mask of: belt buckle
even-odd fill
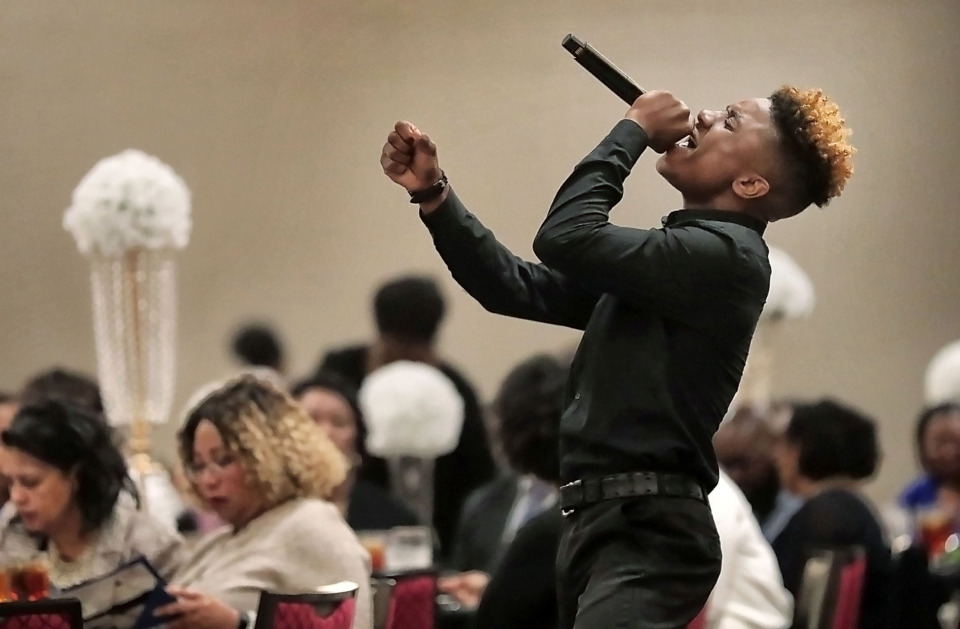
[[[561,496],[565,488],[582,488],[582,480],[579,479],[561,486]],[[576,511],[576,507],[565,509],[561,508],[561,515],[565,518],[570,516]]]

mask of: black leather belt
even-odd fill
[[[706,502],[707,494],[699,483],[692,478],[681,474],[646,472],[633,472],[578,480],[562,486],[559,493],[560,505],[564,515],[568,515],[578,508],[609,499],[657,495],[694,498]]]

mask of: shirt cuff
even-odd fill
[[[419,212],[421,221],[432,233],[436,231],[441,231],[446,228],[458,225],[460,224],[460,216],[463,206],[454,192],[452,188],[448,188],[447,196],[443,202],[429,214]]]
[[[633,121],[628,119],[621,119],[614,127],[608,135],[606,140],[615,142],[624,148],[632,158],[636,161],[648,145],[648,137],[645,131],[640,125]]]

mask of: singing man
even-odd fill
[[[561,629],[682,629],[702,610],[720,571],[720,545],[706,496],[717,482],[718,470],[711,438],[737,390],[751,339],[768,291],[770,270],[763,234],[768,223],[796,215],[811,205],[822,206],[840,193],[852,173],[852,149],[840,110],[818,90],[783,87],[769,97],[744,100],[719,111],[704,110],[693,116],[687,106],[668,92],[650,92],[638,98],[623,118],[562,184],[532,245],[542,264],[523,261],[504,247],[457,198],[439,165],[436,145],[412,123],[398,121],[383,148],[380,161],[386,175],[408,191],[441,256],[457,282],[490,312],[584,330],[568,382],[561,428],[561,503],[566,519],[557,562]],[[624,181],[646,148],[661,154],[656,169],[682,195],[682,209],[670,213],[658,229],[635,229],[610,224],[609,213],[622,198]]]

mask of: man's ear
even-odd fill
[[[736,178],[733,182],[732,187],[735,194],[739,197],[745,199],[758,199],[768,194],[770,190],[770,184],[764,177],[754,172],[748,172]]]

